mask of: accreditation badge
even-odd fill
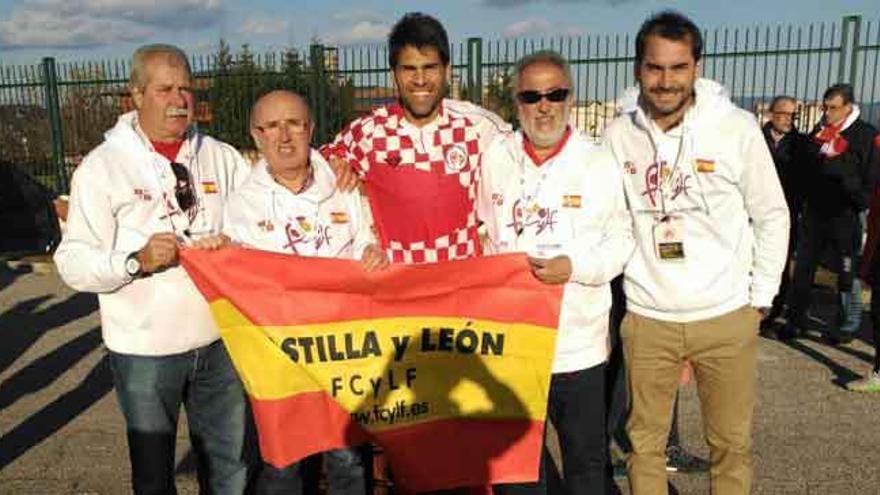
[[[653,229],[655,250],[658,259],[666,261],[684,260],[685,256],[684,243],[684,232],[683,221],[681,217],[664,216],[655,224]]]

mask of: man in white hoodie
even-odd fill
[[[198,458],[200,483],[211,494],[242,494],[248,480],[245,459],[246,404],[243,389],[221,340],[207,303],[178,263],[178,251],[185,245],[216,247],[224,243],[220,233],[223,205],[230,191],[243,181],[250,169],[234,148],[197,132],[191,125],[194,110],[191,71],[184,52],[170,45],[148,45],[135,50],[129,87],[137,110],[123,115],[105,137],[105,141],[87,155],[73,176],[67,231],[54,257],[63,280],[76,290],[98,293],[104,342],[108,349],[115,389],[126,424],[135,494],[174,494],[174,453],[180,404],[186,408],[192,442]]]
[[[630,221],[625,205],[621,173],[611,153],[593,144],[568,125],[573,98],[571,73],[565,60],[556,52],[540,51],[522,58],[515,67],[513,89],[522,130],[497,137],[484,154],[478,201],[478,214],[488,230],[488,252],[527,252],[534,277],[546,284],[565,284],[547,412],[558,433],[563,462],[565,494],[606,494],[607,439],[605,433],[604,372],[609,350],[610,281],[621,272],[633,249]],[[543,464],[538,486],[510,485],[496,487],[496,494],[546,493]]]
[[[698,77],[702,43],[700,31],[689,19],[675,12],[663,12],[648,19],[637,34],[635,70],[638,86],[624,98],[622,113],[606,130],[605,140],[623,171],[625,190],[634,226],[636,249],[623,274],[628,310],[621,329],[632,409],[626,426],[634,449],[627,461],[630,484],[635,495],[667,493],[664,453],[672,405],[684,360],[691,362],[699,389],[706,438],[710,448],[712,494],[749,494],[751,479],[750,435],[754,403],[758,325],[777,291],[787,251],[788,211],[772,160],[755,117],[733,105],[721,85]]]
[[[386,255],[376,244],[358,191],[343,193],[336,186],[336,177],[323,156],[308,146],[315,128],[307,104],[302,97],[289,91],[277,90],[261,96],[253,106],[250,122],[251,134],[263,157],[245,182],[230,198],[226,204],[223,231],[235,242],[257,249],[303,256],[316,256],[360,260],[365,270],[371,271],[389,265]],[[363,495],[367,493],[364,464],[358,448],[345,448],[327,452],[324,456],[328,473],[328,494],[333,495]],[[303,468],[308,469],[309,463],[296,463],[279,469],[265,465],[257,481],[256,490],[258,494],[303,493]]]

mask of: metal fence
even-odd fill
[[[853,83],[864,118],[876,124],[880,119],[880,20],[865,21],[859,16],[848,16],[838,21],[799,25],[728,27],[704,31],[703,75],[724,83],[737,104],[762,116],[772,96],[785,93],[799,100],[800,129],[808,131],[821,114],[821,96],[825,88],[836,82]],[[243,149],[252,148],[247,131],[248,110],[257,96],[267,89],[285,87],[307,95],[317,122],[316,144],[329,140],[350,118],[397,98],[388,68],[387,48],[383,45],[336,47],[313,45],[306,49],[254,55],[246,46],[235,54],[223,42],[215,55],[193,57],[198,122],[212,134]],[[20,163],[44,184],[60,193],[67,192],[69,173],[85,153],[100,142],[104,131],[112,126],[119,114],[133,108],[126,86],[129,70],[128,60],[61,63],[46,57],[38,66],[0,66],[0,162]],[[633,85],[634,35],[620,34],[503,40],[470,39],[452,45],[451,96],[482,104],[509,120],[515,120],[514,104],[507,86],[515,60],[535,50],[550,49],[560,52],[571,64],[576,102],[571,115],[578,128],[597,138],[615,113],[616,100],[627,87]]]

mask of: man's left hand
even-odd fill
[[[343,192],[349,192],[355,190],[360,182],[357,174],[349,164],[345,160],[338,157],[330,157],[329,162],[330,166],[336,177],[336,185],[339,190]]]
[[[546,284],[562,284],[568,282],[572,273],[572,267],[570,259],[565,254],[554,258],[546,259],[529,257],[528,259],[532,272],[537,279]]]

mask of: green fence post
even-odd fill
[[[838,82],[845,82],[855,86],[855,78],[856,80],[858,50],[860,34],[861,15],[849,15],[842,18],[841,38],[840,47],[840,55],[838,69]]]
[[[68,182],[66,168],[64,160],[64,148],[62,127],[55,60],[51,57],[44,57],[42,61],[43,79],[45,91],[45,97],[49,121],[51,128],[52,150],[52,163],[55,168],[55,174],[56,194],[68,193]]]
[[[312,91],[310,91],[310,102],[315,122],[317,126],[315,139],[317,143],[323,143],[327,141],[329,137],[328,124],[328,108],[327,110],[326,79],[324,57],[324,46],[319,44],[312,44],[310,47],[310,62],[312,81]]]
[[[848,82],[855,87],[857,72],[858,55],[860,47],[860,39],[861,23],[862,19],[861,15],[855,15],[851,17],[853,24],[853,32],[851,50],[850,73]]]
[[[472,37],[467,39],[467,69],[468,91],[469,100],[473,103],[478,105],[482,105],[482,38]]]

